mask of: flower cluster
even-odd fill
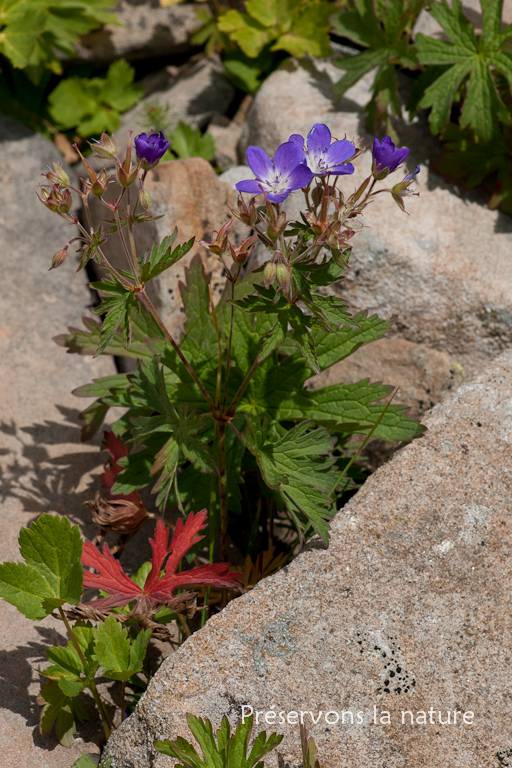
[[[299,134],[292,134],[287,141],[279,146],[272,160],[263,149],[251,145],[247,151],[247,161],[256,178],[241,181],[236,184],[237,191],[255,195],[263,193],[269,202],[280,204],[295,190],[308,188],[314,177],[327,177],[354,174],[354,167],[351,161],[361,152],[347,139],[333,141],[329,128],[323,124],[315,124],[305,139]],[[408,148],[397,149],[388,135],[381,141],[375,137],[372,153],[373,157],[372,174],[374,180],[379,180],[396,170],[409,154]],[[419,171],[419,165],[415,172],[405,177],[402,183],[410,183]]]

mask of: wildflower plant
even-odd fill
[[[422,428],[404,413],[405,408],[380,402],[392,389],[379,383],[337,384],[311,391],[305,382],[388,331],[392,322],[362,312],[352,316],[339,296],[327,295],[329,286],[343,278],[348,266],[351,239],[360,227],[360,216],[375,194],[388,190],[401,208],[413,182],[407,177],[388,189],[375,189],[379,179],[396,170],[409,151],[395,148],[389,137],[373,147],[373,170],[358,188],[347,195],[337,184],[353,173],[353,163],[363,151],[346,139],[333,141],[328,126],[317,124],[304,139],[296,134],[278,148],[272,160],[260,147],[249,147],[246,158],[255,176],[236,185],[241,193],[230,220],[201,245],[222,262],[225,275],[224,292],[215,306],[211,299],[203,265],[197,256],[190,262],[181,291],[187,321],[182,339],[175,341],[147,294],[147,283],[175,264],[193,248],[193,240],[178,245],[176,231],[143,255],[136,251],[133,228],[154,219],[144,181],[148,171],[164,153],[168,144],[161,133],[135,138],[138,163],[132,163],[130,146],[123,161],[116,154],[113,139],[105,135],[93,147],[97,156],[114,158],[121,190],[117,201],[107,202],[102,195],[112,179],[88,166],[83,190],[75,189],[57,170],[50,171],[40,197],[46,206],[80,228],[80,269],[91,259],[107,274],[92,285],[104,299],[92,312],[103,319],[86,321],[86,330],[72,329],[57,341],[73,352],[124,355],[137,359],[136,371],[94,381],[78,389],[76,395],[97,398],[82,414],[87,438],[99,429],[111,406],[123,406],[126,412],[113,426],[114,433],[128,448],[111,493],[128,495],[150,484],[162,511],[172,504],[183,512],[208,508],[211,553],[215,534],[220,531],[222,556],[225,560],[229,520],[239,514],[250,543],[256,540],[259,526],[274,519],[295,525],[301,537],[314,531],[328,541],[328,522],[336,510],[336,499],[350,481],[340,473],[348,463],[345,444],[354,432],[396,442],[418,436]],[[126,269],[116,270],[103,253],[102,246],[107,236],[119,236],[126,258]],[[103,204],[110,221],[94,229],[87,199],[92,192]],[[290,221],[282,204],[291,193],[305,196],[300,221]],[[72,195],[80,195],[90,225],[86,229],[70,211]],[[232,234],[235,218],[247,228],[247,238],[237,245]],[[255,265],[251,255],[257,244],[267,253],[262,264]],[[60,266],[69,243],[55,257]]]
[[[252,587],[256,573],[270,573],[290,558],[274,551],[276,526],[295,530],[299,541],[315,532],[328,542],[330,518],[335,514],[341,493],[355,483],[354,451],[346,445],[353,434],[398,442],[418,436],[423,428],[400,407],[384,401],[392,387],[368,381],[310,389],[308,380],[387,332],[393,322],[360,312],[352,316],[343,300],[328,291],[348,270],[350,241],[360,227],[360,216],[376,194],[389,192],[402,211],[418,169],[390,187],[376,186],[399,167],[409,150],[396,148],[389,138],[374,144],[372,172],[348,195],[337,184],[355,171],[353,164],[363,150],[346,139],[333,139],[327,126],[318,124],[304,138],[296,134],[278,148],[273,160],[259,147],[249,147],[247,160],[256,178],[238,183],[240,194],[230,219],[201,244],[222,263],[226,281],[220,299],[214,304],[202,260],[196,255],[189,264],[181,292],[186,319],[184,335],[177,341],[151,301],[146,285],[190,253],[195,240],[179,244],[177,229],[145,253],[137,251],[134,228],[155,220],[144,179],[169,148],[162,131],[135,137],[135,160],[130,142],[124,159],[119,157],[113,135],[91,143],[95,156],[115,161],[115,172],[97,171],[82,157],[87,176],[79,189],[57,163],[46,172],[39,200],[79,231],[54,256],[50,270],[65,263],[71,244],[79,242],[79,272],[92,260],[103,275],[91,285],[101,295],[101,304],[90,311],[99,319],[84,318],[85,329],[71,329],[56,341],[76,353],[124,355],[137,361],[135,370],[98,379],[77,389],[75,395],[96,398],[81,414],[85,440],[99,431],[111,407],[124,409],[103,440],[111,458],[102,476],[103,495],[88,503],[99,531],[94,543],[82,543],[77,527],[46,514],[20,534],[20,551],[26,562],[0,565],[0,595],[34,621],[53,613],[64,622],[70,639],[67,648],[50,648],[40,698],[42,732],[56,725],[59,738],[68,744],[84,711],[78,696],[87,687],[96,701],[108,737],[113,721],[94,683],[99,673],[122,684],[120,709],[123,716],[125,687],[141,672],[150,636],[169,637],[166,624],[196,611],[196,586],[203,588],[205,618],[212,590],[243,589],[240,573],[230,572],[228,562],[214,563],[214,544],[218,541],[221,561],[227,560],[228,529],[247,557],[244,581]],[[150,517],[138,492],[151,485],[160,515],[151,544],[153,558],[130,577],[115,556]],[[126,259],[125,269],[113,267],[102,248],[108,237],[118,237]],[[292,194],[304,195],[300,220],[290,220],[282,203]],[[181,568],[193,559],[208,527],[208,557],[187,570]],[[94,226],[89,204],[91,194],[105,207],[106,221]],[[165,513],[171,507],[180,514],[170,541]],[[119,535],[114,547],[95,548],[110,531]],[[114,202],[104,195],[115,176],[120,190]],[[100,598],[83,601],[83,588],[100,589]],[[247,229],[245,239],[232,235],[235,219]],[[85,224],[74,211],[76,197],[82,202]],[[265,253],[261,264],[253,259],[256,246]]]

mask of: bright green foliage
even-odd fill
[[[178,233],[177,226],[171,235],[164,238],[160,244],[156,243],[141,262],[141,279],[145,282],[157,276],[175,264],[185,255],[189,252],[194,243],[194,238],[181,245],[173,249]]]
[[[375,436],[395,443],[421,434],[422,428],[397,405],[386,406],[381,400],[389,395],[392,387],[365,381],[354,384],[340,384],[313,390],[306,387],[314,369],[324,370],[346,358],[362,345],[385,335],[392,323],[361,313],[349,318],[336,297],[328,298],[309,291],[310,303],[319,316],[305,316],[299,308],[292,309],[281,296],[276,301],[275,290],[258,287],[256,294],[247,297],[250,287],[241,286],[233,318],[231,367],[227,401],[233,398],[254,358],[262,360],[238,405],[237,430],[244,435],[242,443],[228,430],[227,452],[228,474],[228,502],[231,512],[240,511],[240,484],[257,468],[263,484],[274,490],[301,530],[310,524],[325,537],[333,508],[334,465],[338,456],[336,445],[354,432],[365,434],[372,428]],[[98,428],[110,405],[128,406],[128,414],[114,425],[114,431],[141,447],[118,462],[125,468],[117,477],[113,492],[127,494],[154,482],[153,475],[160,473],[155,489],[161,509],[169,499],[180,499],[187,509],[200,509],[209,504],[210,485],[202,473],[214,471],[213,427],[201,414],[207,413],[207,405],[175,352],[158,339],[149,343],[161,360],[152,359],[148,347],[141,342],[150,329],[138,326],[127,350],[144,349],[146,357],[134,373],[107,377],[80,388],[75,394],[100,398],[82,414],[91,430]],[[181,289],[187,325],[179,347],[195,368],[208,391],[215,396],[218,342],[210,307],[208,285],[200,259],[195,259],[186,273],[186,284]],[[66,343],[72,350],[94,349],[98,331],[96,326],[92,335],[77,330]],[[216,309],[220,333],[225,338],[229,327],[230,303],[223,303]],[[267,419],[265,436],[252,420],[255,415]],[[315,275],[320,284],[329,277],[325,270]],[[283,456],[274,468],[268,456]],[[304,352],[306,334],[313,352]],[[179,495],[174,485],[179,466]],[[311,464],[312,446],[319,450]],[[303,334],[298,344],[296,329]],[[299,279],[306,280],[305,273],[299,272]],[[326,318],[334,312],[335,322]]]
[[[375,3],[371,0],[349,0],[348,8],[341,11],[334,21],[334,31],[339,35],[351,39],[358,45],[366,49],[352,56],[347,56],[334,63],[347,72],[334,88],[336,95],[340,97],[365,74],[377,67],[372,90],[372,96],[365,109],[368,129],[379,128],[384,122],[387,132],[393,132],[389,118],[391,113],[401,118],[402,103],[399,95],[396,71],[398,67],[415,70],[419,67],[415,48],[411,41],[412,29],[421,10],[427,4],[427,0],[379,0]]]
[[[57,74],[62,74],[62,65],[56,55],[58,50],[70,56],[75,56],[74,43],[78,42],[81,35],[106,23],[116,23],[116,17],[112,12],[116,0],[0,0],[0,51],[17,69],[24,69],[32,81],[38,84],[46,68]]]
[[[182,737],[178,737],[175,743],[168,740],[155,742],[154,746],[160,752],[173,758],[178,761],[177,768],[263,768],[263,758],[277,746],[282,740],[283,736],[273,733],[267,738],[265,732],[261,732],[254,741],[252,747],[249,752],[249,742],[252,730],[253,720],[252,716],[247,718],[237,726],[236,731],[231,735],[229,720],[224,716],[220,729],[214,734],[211,722],[189,714],[187,720],[189,727],[201,749],[202,758],[195,746]]]
[[[508,87],[512,87],[512,57],[508,44],[512,36],[512,25],[501,31],[501,22],[503,0],[481,0],[483,30],[481,35],[476,33],[470,21],[464,16],[460,0],[454,0],[451,7],[443,0],[430,5],[430,12],[442,27],[450,42],[430,38],[422,34],[417,35],[418,56],[422,64],[445,67],[445,71],[427,88],[419,106],[432,108],[429,119],[433,134],[442,133],[449,121],[451,105],[457,99],[461,85],[467,83],[460,121],[460,128],[470,128],[477,137],[484,140],[490,140],[498,120],[510,124],[510,113],[503,102],[496,83],[496,73],[501,73],[507,79]]]
[[[310,523],[319,535],[328,543],[328,526],[326,521],[332,517],[332,499],[331,491],[336,481],[336,475],[332,470],[335,459],[332,453],[336,441],[326,429],[319,428],[311,431],[311,422],[304,421],[289,431],[279,428],[280,438],[273,441],[268,432],[267,425],[258,418],[246,415],[248,428],[243,436],[243,442],[255,457],[267,486],[278,490],[287,508],[299,529],[304,528],[305,523]]]
[[[75,129],[82,136],[86,137],[106,131],[116,131],[119,126],[120,114],[136,104],[143,94],[143,87],[133,83],[135,71],[125,60],[120,59],[110,66],[106,76],[92,78],[72,77],[62,80],[49,97],[49,112],[56,127],[62,130]]]
[[[333,11],[332,3],[321,0],[271,0],[262,4],[259,0],[247,0],[245,5],[246,13],[242,13],[236,10],[230,10],[220,15],[217,22],[219,31],[227,34],[230,39],[237,44],[246,56],[255,59],[268,45],[272,51],[283,50],[293,56],[301,57],[307,54],[320,57],[328,57],[331,52],[329,37],[329,17]]]
[[[215,143],[213,137],[209,134],[202,135],[199,129],[192,127],[180,120],[177,126],[170,134],[170,139],[171,151],[180,159],[195,157],[201,157],[208,161],[212,160],[215,154]]]
[[[105,315],[100,332],[99,343],[94,356],[101,354],[116,334],[119,328],[123,329],[124,346],[128,346],[131,335],[131,314],[140,310],[133,292],[125,287],[114,277],[111,281],[106,279],[92,284],[95,289],[107,294],[108,298],[104,298],[99,306],[91,310],[94,314]]]
[[[69,640],[66,647],[53,647],[46,651],[47,657],[52,663],[49,667],[39,672],[49,679],[55,681],[64,695],[68,697],[76,697],[83,690],[91,685],[99,666],[94,647],[96,631],[90,623],[77,622],[73,628],[73,633],[85,660],[85,664],[73,642]]]
[[[103,675],[109,679],[127,681],[135,674],[142,670],[147,647],[152,634],[151,629],[141,630],[132,643],[126,630],[112,615],[107,617],[105,621],[100,623],[96,631],[95,644],[96,659],[103,668]]]
[[[17,563],[7,562],[0,565],[0,596],[16,607],[29,619],[39,620],[66,603],[77,604],[81,598],[82,590],[83,569],[80,561],[82,550],[82,542],[78,526],[72,526],[67,518],[44,514],[28,528],[22,528],[19,535],[20,552],[26,563]]]

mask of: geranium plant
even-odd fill
[[[123,159],[118,157],[114,138],[105,134],[92,145],[97,157],[114,159],[120,192],[112,203],[104,195],[113,178],[105,169],[98,172],[83,158],[88,177],[77,188],[60,165],[53,164],[40,191],[40,201],[79,230],[54,256],[50,269],[63,265],[72,243],[79,242],[79,271],[92,259],[103,274],[93,285],[103,300],[92,312],[100,319],[85,318],[85,329],[72,329],[57,340],[72,352],[123,355],[137,359],[136,370],[99,379],[78,389],[77,395],[97,398],[82,414],[85,439],[96,433],[113,405],[125,409],[103,440],[111,458],[102,477],[103,495],[88,504],[98,525],[98,545],[109,531],[119,536],[112,548],[82,542],[77,527],[46,514],[19,535],[24,563],[0,565],[0,594],[30,618],[37,621],[52,613],[64,621],[69,637],[68,647],[49,649],[41,695],[43,732],[56,723],[60,739],[69,744],[76,719],[84,716],[78,695],[87,687],[95,699],[108,737],[113,720],[94,683],[97,673],[122,683],[120,709],[123,717],[125,684],[141,671],[150,636],[168,637],[167,624],[182,615],[192,616],[197,606],[192,586],[205,587],[205,609],[209,606],[209,589],[242,589],[241,574],[229,571],[227,562],[213,563],[215,540],[225,562],[229,532],[248,557],[244,577],[248,586],[287,559],[274,551],[276,526],[295,528],[299,540],[315,531],[328,543],[329,525],[343,490],[353,484],[355,451],[347,443],[358,432],[365,443],[371,435],[396,443],[417,436],[423,428],[400,407],[384,401],[392,387],[367,381],[310,389],[309,380],[367,343],[384,336],[393,322],[360,312],[351,316],[345,303],[328,289],[347,272],[351,240],[361,226],[358,218],[375,195],[387,191],[402,210],[418,169],[391,186],[376,188],[407,158],[408,149],[397,149],[389,137],[374,143],[372,171],[357,188],[346,195],[337,184],[354,173],[354,162],[363,150],[345,138],[334,140],[327,125],[316,124],[305,138],[293,133],[271,159],[260,147],[250,147],[246,156],[255,178],[238,182],[239,198],[231,218],[203,244],[223,265],[226,283],[220,299],[214,304],[203,264],[198,255],[190,262],[182,295],[186,319],[185,332],[177,342],[151,301],[146,285],[191,252],[193,240],[177,245],[177,230],[143,254],[137,251],[133,229],[155,219],[144,180],[169,147],[161,132],[136,136],[134,163],[131,142]],[[126,541],[152,516],[145,508],[138,490],[152,485],[160,515],[151,544],[153,558],[130,577],[117,559]],[[114,268],[102,250],[107,237],[118,237],[126,258],[125,269]],[[283,202],[301,189],[304,199],[300,220],[289,220]],[[208,561],[181,571],[193,557],[208,522]],[[90,194],[103,204],[107,219],[95,228],[89,206]],[[170,507],[179,515],[170,544],[167,512]],[[86,224],[71,210],[75,196],[81,199]],[[82,589],[100,589],[100,598],[83,602]],[[244,238],[232,235],[235,218],[248,229]],[[258,262],[252,257],[257,244],[266,255]]]

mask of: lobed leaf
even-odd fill
[[[22,528],[19,536],[20,552],[26,563],[3,563],[0,567],[0,596],[20,610],[27,618],[39,620],[67,602],[77,604],[81,598],[83,571],[80,562],[82,550],[82,540],[77,526],[72,527],[68,519],[43,513],[29,528]]]

